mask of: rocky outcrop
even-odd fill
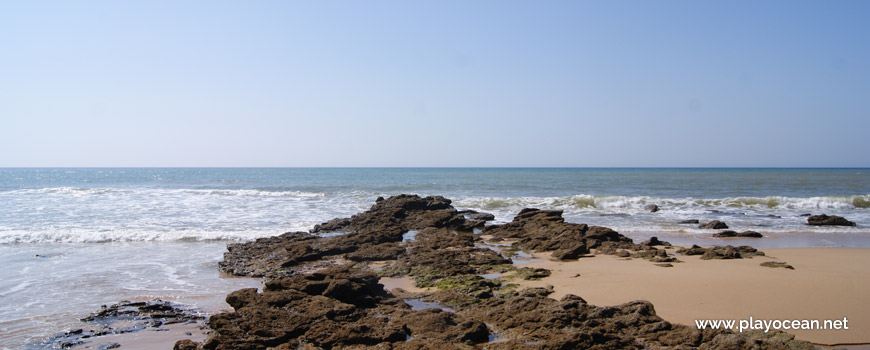
[[[483,227],[484,219],[469,219],[452,207],[450,200],[439,196],[421,197],[414,195],[399,195],[377,201],[368,211],[346,218],[335,219],[316,226],[309,232],[289,232],[276,237],[262,238],[252,242],[228,245],[228,249],[219,265],[222,271],[237,275],[274,278],[291,275],[306,269],[323,267],[323,263],[306,267],[312,262],[324,259],[342,257],[356,262],[391,260],[398,258],[405,253],[405,248],[399,245],[404,234],[411,230],[421,230],[426,228],[441,229],[457,232],[470,232],[476,227]],[[317,235],[335,233],[339,235],[321,237]]]
[[[829,216],[825,214],[810,216],[807,219],[807,224],[814,226],[856,226],[855,223],[844,218],[839,216]]]
[[[273,280],[266,283],[262,293],[252,288],[235,291],[226,298],[235,311],[212,316],[208,323],[214,333],[201,347],[205,349],[295,349],[304,346],[323,348],[341,348],[396,344],[472,344],[486,342],[490,332],[484,323],[456,313],[445,312],[438,309],[414,310],[402,300],[385,291],[374,273],[346,267],[332,267],[314,273]]]
[[[516,268],[504,255],[509,250],[545,251],[560,259],[574,259],[593,250],[598,254],[618,254],[664,263],[677,260],[656,246],[670,246],[654,237],[640,244],[608,228],[563,222],[562,212],[525,208],[510,223],[486,227],[481,235],[471,231],[488,218],[454,210],[446,198],[403,196],[379,199],[368,212],[318,225],[311,233],[298,232],[231,246],[220,268],[232,273],[267,277],[262,291],[252,288],[239,290],[227,296],[226,301],[235,311],[212,315],[207,324],[214,330],[205,342],[179,341],[175,349],[233,350],[238,349],[457,349],[469,348],[506,349],[628,349],[691,348],[710,349],[748,344],[758,349],[776,349],[807,344],[778,334],[776,340],[723,330],[700,330],[663,321],[648,301],[636,301],[616,306],[601,307],[590,305],[579,296],[569,295],[557,300],[548,297],[553,291],[552,287],[517,290],[517,285],[479,276],[488,272],[514,273],[511,278],[535,280],[548,278],[550,271],[538,268]],[[378,282],[378,276],[413,276],[418,287],[433,287],[434,291],[404,299],[383,289]],[[722,257],[751,255],[749,247],[722,247]],[[480,242],[483,235],[492,235],[495,240],[515,240],[511,246]],[[401,240],[409,230],[417,231],[413,239]],[[346,232],[341,236],[321,237],[320,233]],[[365,267],[378,260],[377,274]],[[420,298],[436,303],[420,306]]]
[[[723,231],[712,235],[712,237],[719,238],[761,238],[764,236],[756,231],[746,230],[748,231],[738,232],[729,230],[727,231]]]
[[[344,267],[335,267],[308,275],[299,275],[268,282],[261,293],[252,288],[235,291],[226,298],[235,311],[213,316],[208,323],[214,332],[202,345],[185,339],[175,344],[178,349],[326,349],[432,349],[465,348],[479,343],[490,349],[570,349],[583,348],[606,349],[687,348],[714,349],[721,344],[752,344],[759,349],[779,349],[783,346],[801,346],[808,343],[795,341],[787,335],[778,335],[776,341],[750,334],[740,334],[727,330],[698,329],[668,322],[657,316],[653,305],[646,301],[635,301],[616,306],[602,307],[591,305],[576,295],[567,295],[558,300],[547,297],[553,290],[545,288],[532,288],[500,295],[486,296],[453,312],[432,308],[414,310],[403,300],[383,290],[373,273]],[[432,296],[440,302],[473,297],[466,293],[446,292]],[[498,334],[499,342],[488,343],[491,334]]]
[[[502,239],[514,239],[518,240],[514,245],[527,251],[552,252],[551,256],[558,260],[576,259],[598,247],[604,242],[617,242],[632,243],[630,239],[609,228],[597,226],[589,226],[585,224],[567,223],[562,216],[562,211],[556,210],[543,210],[532,208],[527,208],[520,211],[513,221],[508,224],[487,226],[483,233]]]
[[[704,229],[726,229],[728,228],[727,224],[721,221],[717,220],[715,220],[702,224],[699,225],[699,228]]]

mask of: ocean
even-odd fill
[[[221,276],[216,267],[228,242],[242,241],[293,231],[306,231],[314,225],[336,217],[346,217],[369,208],[377,197],[406,193],[444,196],[453,200],[454,207],[494,213],[497,222],[510,221],[519,210],[526,207],[563,210],[567,221],[610,227],[637,240],[654,235],[678,244],[715,244],[710,231],[677,222],[688,219],[725,221],[733,231],[756,230],[768,237],[750,243],[757,247],[870,247],[870,169],[749,169],[517,168],[80,168],[0,168],[0,267],[0,348],[39,348],[38,339],[75,327],[78,319],[106,304],[127,300],[161,298],[191,305],[207,313],[221,310],[223,295],[235,289],[257,285],[257,281]],[[805,214],[840,215],[857,223],[856,227],[807,227]],[[645,209],[651,203],[662,209],[654,214]]]

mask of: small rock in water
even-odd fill
[[[835,216],[829,216],[825,214],[820,214],[822,215],[811,216],[807,218],[808,225],[817,226],[857,226],[854,222],[848,220],[842,217],[834,215]]]
[[[646,210],[650,212],[656,212],[660,210],[659,206],[658,206],[655,204],[650,204],[645,207],[645,211]]]
[[[698,224],[699,222],[699,220],[697,219],[690,219],[686,220],[683,220],[677,223],[680,224]]]
[[[714,220],[707,223],[699,225],[699,228],[704,229],[726,229],[728,228],[727,224],[721,221],[717,220]]]
[[[713,237],[718,238],[762,238],[763,235],[755,231],[747,231],[739,232],[728,230],[729,231],[724,231],[714,234],[713,233]]]

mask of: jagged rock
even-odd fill
[[[699,228],[704,229],[726,229],[729,227],[723,222],[718,220],[714,220],[707,223],[699,225]]]
[[[820,214],[822,215],[811,216],[807,218],[808,225],[817,226],[856,226],[855,223],[844,218],[839,216],[829,216],[825,214]]]
[[[532,251],[552,251],[552,257],[556,259],[576,259],[589,252],[589,250],[600,246],[602,242],[624,242],[631,243],[630,239],[608,228],[596,226],[591,227],[585,224],[565,223],[560,210],[543,210],[531,208],[527,208],[520,211],[513,221],[506,224],[488,226],[483,233],[504,239],[518,239],[515,245],[525,250]]]
[[[439,196],[421,197],[414,195],[398,195],[376,202],[370,210],[347,218],[334,219],[314,227],[310,233],[290,232],[276,237],[262,238],[252,242],[228,245],[228,251],[219,265],[221,270],[236,275],[275,278],[295,274],[299,267],[306,263],[334,256],[343,256],[352,261],[375,261],[393,259],[404,253],[404,249],[398,245],[402,240],[402,235],[410,230],[421,230],[425,228],[443,229],[461,232],[471,232],[473,228],[483,226],[483,220],[467,220],[450,205],[450,200]],[[314,234],[341,232],[346,234],[329,237],[320,237]]]
[[[712,237],[719,238],[762,238],[763,235],[755,231],[749,231],[738,232],[729,230],[727,231],[723,231],[712,235]]]

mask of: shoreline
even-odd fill
[[[821,345],[870,344],[870,275],[870,248],[785,248],[764,250],[767,255],[746,259],[720,260],[702,260],[697,256],[677,256],[683,263],[673,263],[674,267],[662,268],[639,259],[627,260],[614,256],[600,255],[567,262],[552,261],[546,253],[534,253],[541,261],[528,263],[528,267],[550,269],[553,275],[537,281],[523,281],[518,283],[530,287],[554,286],[552,298],[559,298],[569,293],[581,296],[591,304],[601,306],[616,305],[634,300],[648,300],[654,304],[658,315],[671,322],[694,326],[694,321],[700,319],[821,319],[840,319],[847,317],[852,327],[848,330],[790,330],[797,338]],[[766,261],[782,261],[794,266],[795,270],[763,267],[759,264]]]

